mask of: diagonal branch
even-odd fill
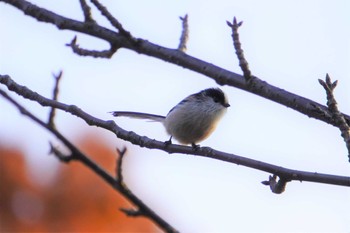
[[[64,154],[61,150],[59,150],[57,146],[55,146],[50,142],[49,141],[50,146],[50,150],[49,154],[51,154],[55,155],[57,159],[64,163],[68,163],[72,161],[73,160],[77,160],[77,154],[72,153],[69,155]]]
[[[87,25],[83,22],[78,21],[64,17],[55,13],[39,7],[24,0],[0,0],[0,2],[5,2],[19,9],[19,10],[41,22],[51,23],[62,30],[69,30],[86,34],[106,41],[118,47],[126,48],[134,51],[138,53],[148,55],[183,67],[199,73],[211,78],[221,85],[229,85],[247,91],[288,107],[308,116],[325,122],[332,125],[337,126],[333,119],[324,114],[320,114],[318,110],[321,110],[329,114],[327,107],[316,102],[274,86],[255,77],[254,84],[254,88],[249,87],[245,79],[240,75],[224,69],[174,49],[169,49],[152,43],[146,40],[141,39],[137,39],[137,43],[134,43],[124,36],[101,26],[92,24]],[[346,121],[350,124],[350,116],[343,114]]]
[[[130,191],[123,186],[121,186],[119,181],[110,176],[105,170],[100,167],[93,161],[84,154],[57,130],[44,122],[34,115],[27,110],[12,98],[4,91],[0,89],[0,95],[1,95],[10,102],[23,114],[27,116],[34,121],[57,137],[72,153],[69,155],[65,155],[56,148],[51,145],[51,150],[61,161],[65,162],[69,162],[73,160],[79,161],[89,168],[94,172],[106,182],[114,189],[119,192],[138,208],[139,210],[138,212],[144,216],[148,217],[156,223],[160,227],[167,232],[177,232],[177,230],[175,229],[152,210]],[[58,102],[54,100],[50,101]]]
[[[101,13],[101,14],[107,18],[107,19],[120,33],[122,35],[134,42],[136,42],[135,38],[133,38],[133,37],[129,31],[125,30],[121,23],[108,11],[106,7],[105,7],[97,0],[90,0],[96,7]]]
[[[92,17],[91,13],[91,9],[87,4],[85,0],[79,0],[80,2],[81,7],[84,14],[85,22],[88,23],[96,23],[94,19]]]
[[[9,76],[5,75],[4,76],[0,75],[0,82],[8,87],[8,89],[27,99],[29,99],[38,103],[43,106],[48,106],[60,109],[80,118],[85,121],[88,125],[92,125],[103,128],[115,134],[119,138],[140,146],[152,149],[158,149],[170,153],[191,154],[233,163],[262,171],[264,171],[277,176],[281,179],[287,181],[305,181],[345,186],[350,186],[350,177],[340,176],[318,173],[295,170],[286,168],[241,156],[229,153],[218,151],[208,147],[201,147],[194,151],[192,147],[177,145],[166,145],[164,142],[155,140],[144,136],[141,136],[133,132],[125,130],[117,125],[114,121],[105,121],[97,118],[87,113],[73,105],[67,105],[44,97],[37,93],[32,91],[24,86],[19,85],[12,80]]]

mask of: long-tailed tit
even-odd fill
[[[144,113],[123,111],[115,111],[111,112],[115,117],[122,116],[143,119],[147,119],[163,123],[164,126],[167,132],[171,137],[166,143],[171,143],[172,136],[173,137],[182,144],[191,144],[194,148],[199,147],[195,144],[207,138],[213,131],[215,129],[218,122],[222,117],[230,105],[223,91],[218,88],[208,88],[185,98],[169,111],[169,113],[165,116]]]

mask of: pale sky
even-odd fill
[[[181,30],[179,17],[189,13],[190,34],[187,53],[198,58],[241,74],[232,44],[231,32],[225,21],[235,17],[245,22],[239,31],[243,48],[253,74],[273,85],[324,104],[327,96],[317,80],[329,73],[333,80],[339,80],[335,93],[340,109],[350,115],[350,30],[350,1],[223,1],[150,1],[103,1],[110,11],[133,35],[170,48],[177,48]],[[289,182],[285,193],[277,196],[259,182],[267,179],[270,174],[229,163],[187,155],[167,154],[161,151],[139,148],[121,140],[117,141],[111,133],[96,128],[90,129],[83,121],[64,113],[58,113],[57,118],[58,128],[69,138],[83,137],[88,133],[100,134],[112,147],[126,145],[130,150],[125,162],[125,178],[131,189],[152,208],[181,232],[350,232],[350,188],[304,182]],[[121,48],[111,59],[96,59],[76,56],[66,45],[78,34],[78,44],[88,49],[108,49],[108,43],[70,31],[59,31],[52,25],[37,22],[11,6],[0,3],[0,27],[1,31],[0,56],[0,73],[9,75],[17,82],[45,96],[51,96],[53,84],[52,74],[62,69],[64,74],[60,89],[60,102],[77,105],[91,114],[106,120],[112,118],[107,112],[117,110],[125,110],[164,114],[186,96],[217,84],[207,77],[168,63]],[[235,88],[224,86],[224,90],[229,98],[231,107],[215,132],[201,145],[294,169],[323,173],[350,176],[350,166],[345,145],[338,129],[319,121],[307,117],[283,106]],[[51,178],[54,174],[52,169],[59,161],[46,155],[49,149],[48,140],[56,141],[47,132],[19,114],[15,108],[0,98],[0,141],[14,146],[19,145],[28,153],[28,160],[36,168],[30,176]],[[116,119],[123,128],[164,142],[168,137],[161,125],[138,120]],[[80,20],[84,19],[78,1],[62,0],[58,2],[38,0],[32,2],[68,17]],[[35,104],[16,98],[45,119],[48,111]],[[93,13],[97,22],[111,28],[95,9]],[[43,166],[38,169],[38,160]]]

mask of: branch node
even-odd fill
[[[76,159],[73,155],[66,155],[63,153],[56,147],[50,142],[49,141],[50,147],[49,155],[50,154],[52,154],[56,156],[61,162],[68,163],[73,160]]]
[[[90,0],[96,7],[101,13],[102,15],[106,17],[106,18],[111,24],[114,27],[119,31],[119,33],[134,43],[138,43],[138,40],[132,36],[130,32],[124,29],[121,23],[108,11],[106,7],[101,4],[98,0]]]
[[[325,81],[324,81],[320,79],[318,80],[321,85],[322,85],[326,92],[327,98],[327,103],[328,109],[334,122],[335,122],[336,127],[338,127],[341,132],[341,136],[342,136],[346,145],[348,151],[348,155],[349,161],[350,163],[350,127],[348,123],[346,121],[342,113],[339,111],[335,97],[333,92],[336,87],[338,83],[338,81],[337,80],[333,82],[332,82],[330,77],[328,73],[326,75]]]
[[[320,106],[313,103],[310,104],[312,107],[311,111],[315,112],[315,114],[316,114],[326,119],[327,119],[328,122],[334,122],[334,121],[330,112],[325,108],[321,108]]]
[[[280,177],[278,181],[277,180],[277,175],[273,175],[272,177],[270,174],[268,182],[266,181],[260,182],[265,185],[269,185],[272,192],[276,194],[280,194],[284,192],[287,184],[288,180],[285,179]]]
[[[187,44],[189,36],[189,31],[188,18],[188,14],[187,14],[183,17],[179,17],[182,22],[182,31],[180,39],[180,42],[178,48],[179,51],[186,52],[187,48]]]

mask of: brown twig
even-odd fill
[[[115,46],[112,44],[111,43],[111,48],[108,50],[99,51],[93,50],[89,50],[80,48],[78,44],[76,43],[77,39],[76,35],[69,44],[66,44],[66,46],[68,46],[72,48],[73,52],[81,56],[91,56],[97,58],[111,58],[116,51],[117,51],[119,47]]]
[[[252,77],[251,71],[250,71],[248,63],[244,56],[244,52],[241,45],[239,38],[238,28],[243,24],[243,21],[237,22],[236,18],[235,16],[232,23],[228,21],[227,20],[227,24],[232,30],[232,36],[234,47],[236,51],[236,54],[238,58],[239,62],[239,64],[243,73],[243,75],[245,79],[248,83],[251,81]]]
[[[180,39],[180,42],[178,48],[179,51],[186,52],[187,48],[187,44],[189,36],[188,16],[188,14],[187,13],[184,17],[180,17],[180,19],[182,22],[182,31]]]
[[[97,0],[90,0],[96,7],[101,13],[101,14],[107,18],[107,19],[111,24],[113,26],[119,31],[119,33],[127,38],[132,41],[135,42],[137,41],[131,34],[129,31],[125,30],[120,22],[108,11],[106,7],[105,7]]]
[[[125,154],[127,150],[127,148],[125,147],[121,150],[117,148],[117,150],[119,157],[117,160],[116,171],[117,177],[118,182],[119,180],[120,185],[123,185],[124,180],[123,182],[122,166],[123,159]]]
[[[96,22],[92,17],[91,13],[91,9],[88,5],[85,0],[79,0],[80,2],[81,7],[84,14],[85,22],[87,23],[91,23],[96,24]]]
[[[52,154],[56,156],[56,158],[58,158],[61,162],[68,163],[73,160],[75,160],[77,159],[76,154],[72,154],[68,155],[65,154],[50,142],[49,141],[50,149],[49,155],[50,154]]]
[[[116,161],[116,180],[118,183],[120,188],[120,192],[127,196],[134,196],[134,195],[130,189],[129,189],[124,181],[122,169],[124,156],[127,150],[125,146],[122,150],[121,150],[117,148],[117,150],[119,157]],[[146,216],[147,218],[147,213],[143,213],[142,209],[136,208],[138,209],[124,208],[120,208],[119,210],[126,214],[128,216],[135,217],[142,216]]]
[[[142,39],[137,39],[139,43],[135,44],[125,37],[113,31],[98,25],[93,24],[86,28],[86,23],[67,18],[23,0],[0,0],[0,2],[5,2],[17,8],[24,13],[36,19],[41,22],[49,23],[56,26],[61,30],[69,30],[82,33],[88,35],[107,41],[108,43],[132,50],[138,53],[154,57],[191,70],[199,73],[212,79],[221,85],[227,85],[241,89],[288,107],[309,117],[314,118],[335,126],[336,125],[333,119],[329,118],[314,109],[318,108],[328,112],[327,107],[320,104],[314,101],[279,88],[259,79],[254,76],[254,88],[246,82],[242,75],[226,70],[213,64],[199,59],[177,50],[166,48]],[[343,114],[347,123],[350,123],[350,116]]]
[[[337,102],[334,96],[333,92],[336,87],[338,82],[337,80],[333,82],[332,82],[330,77],[327,73],[326,76],[325,81],[324,81],[320,79],[318,80],[321,85],[322,85],[326,92],[327,98],[327,105],[333,119],[340,131],[346,145],[348,151],[348,155],[349,161],[350,163],[350,128],[343,115],[339,110],[337,104]]]
[[[8,89],[15,92],[23,97],[34,101],[44,106],[54,107],[70,113],[84,120],[88,125],[92,125],[103,128],[112,132],[119,138],[140,146],[152,149],[158,149],[170,153],[174,153],[191,154],[233,163],[241,165],[269,173],[274,174],[282,179],[290,181],[304,181],[337,185],[346,186],[350,186],[350,177],[340,176],[310,172],[296,170],[290,169],[241,156],[230,153],[221,152],[208,147],[201,147],[196,150],[189,146],[184,146],[172,144],[167,146],[163,141],[159,141],[142,136],[130,131],[127,131],[116,125],[114,121],[106,121],[96,118],[73,105],[67,105],[44,97],[30,90],[24,86],[19,85],[16,83],[7,75],[3,76],[0,75],[0,82],[8,87]]]
[[[52,99],[56,101],[58,99],[59,87],[59,83],[62,77],[63,72],[61,70],[58,75],[53,75],[55,80],[55,84],[54,86]],[[48,125],[52,127],[53,128],[55,128],[54,117],[55,119],[55,108],[51,108],[49,115]]]

